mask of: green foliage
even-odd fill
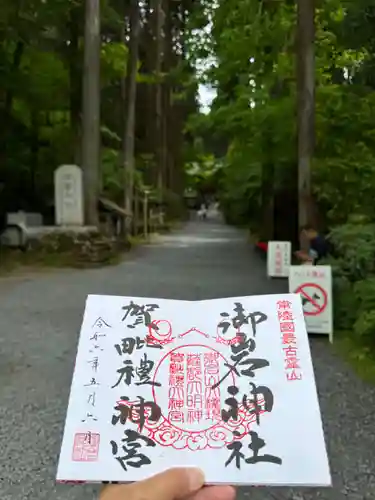
[[[358,224],[348,223],[344,225],[335,227],[331,232],[330,237],[332,243],[335,251],[340,257],[340,268],[341,274],[345,276],[351,281],[355,281],[363,279],[367,276],[375,273],[375,224]]]
[[[317,145],[313,174],[314,178],[314,190],[318,200],[327,210],[327,214],[331,223],[344,223],[351,214],[364,214],[374,218],[371,206],[375,193],[375,131],[372,117],[375,111],[375,99],[373,93],[370,94],[356,87],[337,85],[332,85],[318,89],[317,97],[317,131],[316,135]]]
[[[20,68],[20,78],[22,82],[22,100],[27,103],[35,109],[54,110],[64,108],[68,95],[68,72],[63,62],[56,54],[49,52],[41,51],[34,47],[30,47],[25,51]]]
[[[185,208],[183,202],[180,196],[170,190],[163,190],[163,202],[165,211],[166,219],[169,220],[180,220],[184,218],[185,214]]]
[[[224,166],[220,185],[221,189],[220,204],[228,222],[236,224],[245,224],[249,219],[249,214],[253,213],[257,213],[260,205],[259,191],[261,171],[261,163],[254,158],[249,157],[249,146],[241,141],[234,141],[231,145],[228,152],[226,163]]]
[[[186,162],[185,167],[186,184],[187,188],[199,193],[202,195],[207,195],[215,193],[217,190],[222,167],[222,163],[212,155],[205,155],[203,152],[199,154],[197,146],[190,154],[194,159],[194,161]]]
[[[79,161],[82,92],[84,4],[81,0],[56,0],[52,3],[41,0],[33,0],[29,2],[16,2],[5,0],[0,7],[0,25],[4,38],[0,51],[0,85],[2,89],[2,104],[0,108],[0,119],[8,125],[2,128],[0,136],[0,148],[2,156],[0,164],[0,183],[6,186],[6,197],[0,200],[0,224],[5,211],[11,209],[12,200],[19,199],[19,205],[27,209],[47,210],[53,195],[53,171],[59,164]],[[109,7],[110,0],[102,0],[103,24],[110,33],[103,38],[101,53],[101,69],[102,89],[117,88],[120,96],[120,82],[124,75],[128,49],[111,35],[111,30],[120,30],[122,20],[119,12]],[[102,136],[104,141],[119,146],[115,131],[110,138],[106,131],[112,130],[113,126],[105,126],[109,116],[104,110],[102,117]],[[104,186],[113,188],[112,170],[104,181]],[[103,155],[106,162],[107,158],[104,150]],[[103,171],[108,170],[107,162]]]
[[[375,346],[375,220],[373,205],[375,194],[375,77],[375,37],[374,33],[375,13],[372,0],[328,0],[318,4],[316,11],[315,63],[316,72],[315,150],[312,168],[312,190],[322,220],[331,230],[330,238],[335,255],[326,261],[334,271],[335,323],[338,329],[345,330],[363,347]],[[208,117],[191,122],[199,134],[208,133],[216,135],[216,156],[224,159],[220,180],[221,205],[228,221],[239,224],[261,223],[263,211],[268,205],[271,197],[297,190],[296,68],[295,37],[296,15],[295,2],[259,2],[255,0],[223,0],[202,13],[213,23],[211,41],[197,39],[196,44],[207,51],[214,61],[203,78],[218,90]]]
[[[323,263],[332,265],[334,277],[334,305],[335,327],[339,330],[345,331],[357,344],[367,349],[375,349],[375,224],[365,224],[358,219],[356,223],[348,223],[342,226],[335,227],[330,234],[330,239],[334,246],[335,258],[328,259]]]
[[[53,197],[53,172],[58,165],[64,163],[81,163],[82,121],[83,106],[82,83],[84,72],[84,46],[85,2],[81,0],[30,0],[26,2],[3,0],[0,7],[0,29],[2,36],[0,47],[0,121],[5,125],[0,132],[0,232],[7,211],[21,209],[39,210],[50,217]],[[194,67],[187,61],[186,48],[192,31],[202,24],[206,0],[201,0],[192,4],[170,3],[161,35],[163,48],[160,52],[161,71],[156,71],[156,52],[148,46],[156,36],[152,13],[152,4],[141,2],[142,21],[138,59],[136,114],[134,127],[135,165],[134,179],[136,189],[142,190],[144,183],[156,185],[159,168],[163,170],[167,191],[183,191],[183,151],[185,144],[185,122],[188,115],[196,110],[197,81]],[[102,149],[100,187],[108,197],[122,205],[124,185],[123,163],[120,157],[124,135],[124,118],[126,107],[124,88],[129,52],[130,5],[122,0],[100,0],[101,45],[100,50],[100,81],[101,97],[100,124]],[[161,100],[162,139],[158,141],[153,138],[158,128],[156,106],[160,94]],[[160,85],[161,92],[155,92],[155,85]],[[179,205],[175,199],[170,205]],[[177,207],[172,212],[183,211]],[[147,155],[153,159],[145,161]],[[178,196],[173,192],[171,199]]]
[[[124,77],[126,73],[126,69],[128,53],[128,48],[122,43],[118,42],[102,43],[101,52],[101,72],[103,83],[112,83]]]
[[[353,292],[353,284],[346,277],[335,276],[333,280],[333,285],[334,307],[333,309],[335,329],[339,331],[351,331],[355,322],[357,317],[356,304],[353,303],[355,299]]]
[[[215,134],[227,147],[219,156],[225,156],[225,182],[221,184],[221,196],[226,202],[225,207],[231,220],[246,217],[250,220],[255,198],[260,204],[259,195],[262,179],[271,177],[275,192],[290,191],[296,172],[296,114],[295,33],[296,13],[292,2],[259,2],[255,0],[225,0],[203,11],[207,19],[213,21],[212,39],[197,37],[196,45],[203,45],[205,49],[216,61],[203,77],[217,88],[217,97],[205,122],[206,129]],[[318,6],[316,14],[316,144],[313,168],[313,192],[321,210],[331,226],[345,223],[351,214],[368,215],[373,221],[372,200],[375,195],[375,153],[374,132],[375,94],[369,86],[368,66],[374,58],[375,40],[370,27],[375,19],[372,13],[370,0],[363,0],[360,6],[352,0],[330,0]],[[196,123],[196,130],[200,130],[202,123]]]
[[[122,176],[123,174],[122,169],[119,169],[119,151],[115,149],[103,148],[102,151],[101,166],[102,164],[102,188],[104,193],[111,199],[118,201],[122,200],[123,194],[123,187],[122,189],[123,181]]]
[[[375,345],[375,277],[372,276],[367,279],[361,280],[353,284],[343,278],[334,280],[334,304],[335,326],[338,331],[345,331],[359,345],[365,348],[370,348],[374,353]]]
[[[369,344],[373,347],[375,347],[375,308],[374,308],[360,314],[354,325],[353,329],[353,333],[355,337],[359,338],[363,343],[367,345]]]

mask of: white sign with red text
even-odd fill
[[[240,297],[194,302],[148,298],[90,295],[87,300],[80,336],[57,475],[57,482],[129,482],[141,480],[174,466],[197,466],[204,470],[207,484],[305,486],[331,486],[331,480],[308,340],[300,298],[294,294]]]
[[[333,339],[333,307],[331,266],[291,266],[289,277],[289,289],[290,293],[296,293],[300,294],[305,317],[306,326],[308,333],[323,334],[328,334],[331,342]]]
[[[285,242],[277,241],[268,241],[267,256],[267,273],[268,277],[282,277],[287,278],[289,275],[289,268],[291,264],[291,242],[283,241]]]

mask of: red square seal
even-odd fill
[[[87,432],[85,433],[76,433],[74,438],[74,442],[72,456],[72,461],[87,462],[93,462],[98,459],[100,439],[100,434],[96,433]]]

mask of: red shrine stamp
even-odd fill
[[[148,334],[145,339],[148,344],[158,344],[162,345],[167,344],[173,342],[172,333],[172,326],[170,321],[166,320],[155,320],[151,322],[148,328]]]
[[[252,402],[245,402],[247,407],[239,405],[237,418],[223,422],[221,410],[222,400],[228,397],[228,387],[236,385],[235,375],[231,372],[221,386],[219,382],[225,368],[229,363],[220,352],[206,345],[198,344],[185,344],[170,350],[160,361],[154,372],[154,380],[165,378],[165,383],[161,387],[153,386],[153,399],[158,406],[164,409],[161,418],[156,422],[146,419],[144,426],[144,431],[147,436],[162,446],[197,451],[209,448],[215,449],[224,447],[235,440],[239,440],[246,435],[256,419],[256,412],[250,412]],[[264,400],[258,399],[259,413],[264,413]]]
[[[100,434],[96,433],[87,432],[85,433],[76,433],[74,439],[72,458],[73,461],[84,462],[92,462],[97,461],[99,453]]]

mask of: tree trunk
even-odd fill
[[[272,241],[274,238],[275,229],[274,224],[274,206],[275,198],[274,187],[275,179],[274,164],[272,156],[270,156],[262,163],[261,185],[261,197],[262,219],[262,224],[260,230],[260,238],[264,241]],[[272,144],[272,139],[269,133],[267,133],[264,138],[265,150],[269,152]]]
[[[162,8],[162,0],[153,0],[154,20],[155,52],[155,65],[154,70],[157,81],[155,91],[155,125],[156,130],[155,145],[156,162],[158,175],[157,180],[157,185],[161,204],[163,200],[164,176],[165,178],[164,165],[163,142],[163,119],[162,115],[163,101],[163,96],[161,79],[163,44],[163,22],[164,14]]]
[[[315,7],[314,0],[298,0],[297,17],[297,85],[298,127],[298,221],[300,227],[308,223],[313,223],[313,204],[311,194],[311,161],[313,156],[314,146],[314,123],[315,89],[315,70],[314,49],[315,27],[314,16],[315,18]]]
[[[38,205],[37,188],[36,184],[37,174],[39,163],[39,113],[35,110],[31,110],[31,120],[30,143],[30,161],[29,165],[30,181],[30,193],[29,198],[30,202],[33,206]]]
[[[82,144],[81,133],[81,120],[82,98],[82,78],[81,63],[79,55],[79,40],[82,33],[81,28],[81,24],[83,19],[81,6],[77,7],[74,3],[70,8],[68,25],[69,29],[69,38],[70,42],[67,48],[67,59],[69,67],[69,89],[70,111],[70,124],[73,144],[72,151],[72,159],[75,164],[81,165],[81,148]]]
[[[168,0],[163,0],[163,10],[165,19],[164,24],[164,34],[163,61],[162,68],[165,76],[162,89],[163,111],[163,129],[162,154],[165,177],[164,183],[166,188],[173,191],[173,169],[170,148],[169,150],[170,138],[170,130],[173,123],[171,125],[171,83],[170,74],[173,62],[173,25],[171,16],[170,1]]]
[[[133,202],[134,207],[133,226],[133,233],[136,237],[137,236],[139,232],[139,207],[140,201],[139,190],[135,188],[134,193],[134,204]]]
[[[127,64],[127,71],[124,89],[125,89],[124,110],[125,121],[124,128],[123,146],[124,176],[124,204],[125,208],[129,213],[133,213],[134,177],[135,162],[134,159],[135,112],[137,87],[136,81],[140,32],[140,16],[138,0],[132,0],[131,6],[130,31],[129,52]],[[131,233],[132,222],[130,216],[126,220],[126,231]]]
[[[12,57],[12,63],[9,69],[11,86],[4,91],[4,106],[0,110],[0,119],[2,124],[7,124],[7,126],[2,127],[0,134],[0,166],[6,167],[8,159],[8,141],[12,134],[13,120],[12,112],[14,96],[14,84],[17,80],[17,73],[21,64],[22,58],[24,53],[25,45],[23,41],[18,41]]]
[[[99,221],[98,214],[98,202],[100,154],[100,47],[101,43],[100,36],[100,0],[86,0],[85,25],[84,61],[83,82],[83,111],[82,156],[85,210],[85,222],[89,225],[98,225]]]

